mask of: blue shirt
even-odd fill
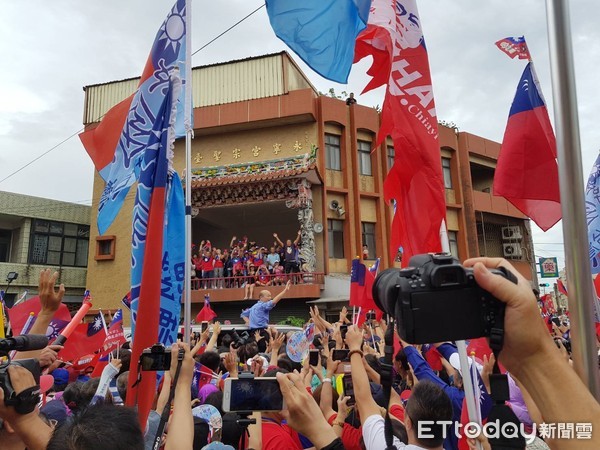
[[[266,328],[269,323],[269,314],[270,310],[274,308],[275,304],[272,300],[265,302],[259,301],[254,305],[250,308],[243,311],[240,317],[245,317],[249,318],[249,325],[250,329]]]

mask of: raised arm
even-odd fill
[[[294,239],[294,244],[297,245],[300,241],[301,237],[301,233],[300,229],[297,233],[297,236],[295,240]]]
[[[280,240],[277,233],[273,233],[273,237],[275,238],[277,243],[282,247],[284,247],[284,243]]]
[[[284,289],[276,296],[271,300],[273,303],[273,305],[276,305],[287,293],[290,289],[291,285],[291,280],[289,280],[286,284]]]
[[[173,381],[178,362],[177,357],[180,348],[184,349],[184,355],[178,380],[175,388],[175,392],[172,417],[169,426],[169,432],[165,446],[165,450],[188,448],[193,448],[194,426],[192,412],[190,406],[191,390],[191,386],[193,375],[194,361],[188,344],[177,343],[179,344],[173,344],[171,356],[172,363],[170,371]]]
[[[363,340],[363,336],[361,330],[355,325],[348,328],[346,335],[346,342],[351,353],[351,371],[356,402],[362,424],[369,416],[380,414],[380,409],[372,396],[368,376],[363,363],[361,347]]]
[[[531,396],[546,423],[589,423],[591,428],[600,429],[600,406],[575,372],[562,358],[551,338],[549,337],[529,284],[508,261],[498,258],[477,258],[464,261],[465,267],[473,267],[476,281],[484,289],[506,304],[504,345],[500,355],[500,360],[507,370],[517,378]],[[593,433],[590,440],[562,440],[558,439],[553,442],[553,448],[558,450],[573,449],[600,449],[600,433]],[[517,279],[519,283],[515,284],[502,277],[491,273],[489,268],[507,268]],[[556,397],[556,386],[560,386],[560,397]]]
[[[233,245],[235,241],[238,238],[235,236],[233,236],[230,242],[229,248],[233,248]]]

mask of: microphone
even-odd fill
[[[48,337],[41,335],[22,335],[8,338],[0,339],[0,353],[6,353],[12,351],[26,351],[44,349],[48,344]]]

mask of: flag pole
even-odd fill
[[[184,304],[184,341],[190,344],[191,312],[191,247],[192,243],[191,234],[192,227],[191,218],[191,141],[193,133],[193,124],[191,123],[192,103],[191,47],[191,19],[192,15],[191,4],[192,0],[186,0],[186,32],[185,37],[186,43],[185,86],[184,122],[186,135],[185,148],[186,163],[185,176],[185,265],[184,292],[183,296]]]
[[[587,239],[580,239],[588,234],[583,190],[584,182],[583,178],[572,47],[568,1],[560,0],[546,0],[546,5],[555,119],[558,161],[563,224],[563,235],[565,246],[567,277],[570,292],[569,299],[572,323],[573,358],[575,370],[595,398],[600,400],[600,381],[598,372],[595,335],[592,322],[594,316],[593,301],[596,297],[592,282],[588,243]]]
[[[475,393],[473,383],[473,381],[470,376],[470,367],[468,361],[466,346],[466,342],[463,340],[458,340],[456,344],[458,352],[465,395],[467,409],[470,422],[477,422],[481,426],[481,422],[477,420],[477,407],[475,403]],[[445,219],[441,223],[439,232],[442,252],[446,253],[450,253],[449,239]],[[481,445],[478,441],[476,445],[478,449],[481,449]]]

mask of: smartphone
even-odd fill
[[[355,405],[355,401],[353,383],[352,376],[349,374],[347,374],[343,376],[343,390],[344,396],[349,396],[350,398],[347,403],[348,406],[352,406]]]
[[[346,334],[348,329],[348,325],[343,324],[345,325],[340,325],[340,333],[343,340],[345,340]]]
[[[208,322],[206,321],[202,321],[201,324],[201,333],[204,333],[208,328]]]
[[[265,378],[232,379],[230,378],[225,379],[223,394],[223,410],[227,412],[244,411],[280,411],[286,408],[279,384],[276,378]]]
[[[171,365],[171,351],[167,351],[163,353],[151,353],[153,352],[144,353],[140,356],[140,360],[141,370],[146,371],[162,371],[169,370]]]
[[[312,366],[317,366],[319,363],[319,359],[320,353],[318,349],[311,349],[309,352],[309,365]]]
[[[332,359],[338,361],[349,361],[349,350],[347,349],[334,349],[333,352]]]

